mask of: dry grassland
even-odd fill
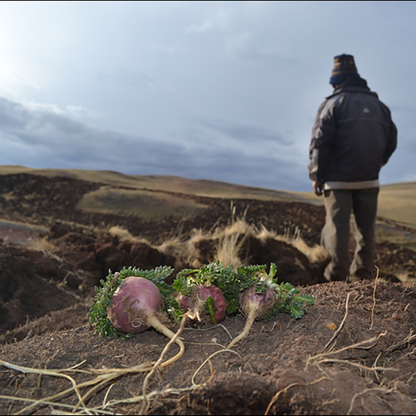
[[[388,185],[381,185],[380,190],[378,205],[378,216],[409,226],[416,228],[416,182],[409,182],[407,183],[400,183]],[[318,197],[311,192],[293,192],[294,195],[302,198],[316,204],[323,205],[323,197]]]
[[[198,204],[192,200],[187,200],[170,194],[160,193],[138,189],[116,189],[109,186],[104,186],[96,191],[86,194],[76,207],[86,211],[105,213],[117,213],[123,215],[137,215],[139,212],[141,217],[156,217],[172,215],[175,216],[191,216],[195,214],[198,209],[206,207],[204,205]]]
[[[0,166],[0,175],[23,173],[42,175],[50,177],[59,176],[63,176],[93,182],[104,183],[108,185],[129,187],[133,188],[174,192],[191,194],[199,196],[203,196],[221,198],[246,198],[262,200],[287,200],[304,201],[303,197],[295,193],[262,188],[238,185],[224,182],[207,180],[195,180],[174,176],[152,175],[127,175],[111,171],[102,171],[71,169],[36,169],[19,166]]]

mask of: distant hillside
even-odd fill
[[[383,185],[380,187],[380,191],[378,205],[378,216],[406,225],[410,225],[416,229],[416,182],[408,182],[402,183]],[[298,193],[294,192],[295,195],[313,201],[318,204],[323,204],[323,198],[315,196],[313,193],[302,192]]]
[[[36,174],[50,177],[61,176],[101,183],[107,185],[85,196],[80,205],[82,209],[106,212],[119,210],[129,212],[137,211],[138,207],[145,207],[146,212],[163,213],[164,209],[160,204],[166,204],[168,209],[172,208],[179,213],[190,213],[199,207],[191,202],[184,202],[184,198],[166,197],[161,201],[161,196],[154,192],[158,190],[184,194],[232,199],[246,199],[292,201],[305,202],[317,205],[323,205],[323,198],[316,197],[312,192],[300,192],[282,191],[256,187],[238,185],[225,182],[206,180],[195,180],[174,176],[152,175],[127,175],[112,171],[104,171],[69,169],[36,169],[19,166],[0,166],[0,175],[23,173]],[[380,193],[378,215],[392,221],[409,225],[416,228],[416,182],[408,182],[381,186]]]
[[[140,189],[159,190],[190,194],[201,196],[215,197],[232,199],[239,198],[265,200],[291,200],[309,202],[303,195],[290,192],[254,187],[238,185],[225,182],[208,180],[195,180],[174,176],[152,175],[128,175],[112,171],[79,170],[77,169],[36,169],[19,166],[0,166],[0,175],[20,173],[24,173],[42,175],[50,177],[57,176],[63,176],[93,182],[98,182],[107,184],[111,186],[120,186]]]

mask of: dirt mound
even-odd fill
[[[126,368],[157,360],[168,340],[152,329],[129,341],[118,339],[101,339],[88,324],[87,313],[95,295],[94,287],[111,271],[131,266],[146,269],[167,265],[175,269],[195,267],[215,259],[221,238],[216,231],[232,225],[230,205],[234,207],[234,218],[243,218],[253,231],[238,232],[236,256],[253,264],[276,264],[279,279],[299,287],[303,293],[313,294],[316,300],[302,319],[296,320],[283,313],[269,322],[256,322],[249,335],[231,351],[223,348],[242,331],[245,322],[242,316],[228,317],[217,327],[186,328],[182,335],[186,346],[185,355],[175,363],[155,373],[147,382],[148,408],[143,408],[142,388],[148,371],[122,375],[95,388],[94,381],[79,390],[84,394],[93,388],[85,402],[85,407],[122,413],[179,414],[313,414],[414,414],[416,394],[413,324],[416,310],[414,286],[403,282],[404,278],[416,278],[415,254],[412,250],[388,241],[378,240],[376,254],[378,281],[347,284],[342,282],[322,283],[322,272],[328,260],[325,256],[314,260],[294,242],[298,235],[309,249],[318,244],[325,214],[323,208],[297,202],[242,200],[235,201],[186,195],[207,207],[189,218],[165,217],[160,220],[113,214],[98,214],[77,209],[77,204],[85,193],[98,189],[100,184],[71,179],[20,174],[0,176],[0,206],[3,216],[0,226],[4,240],[0,244],[0,361],[33,368],[65,369],[83,362],[79,374],[72,370],[66,373],[78,384],[95,378],[93,370],[107,368]],[[1,395],[44,400],[70,387],[66,378],[34,373],[27,374],[5,367],[0,374]],[[69,392],[54,400],[63,406],[40,404],[24,413],[42,414],[65,410],[78,402],[76,395]],[[13,414],[31,403],[0,398],[0,412]],[[109,231],[114,226],[126,231],[130,237],[126,239]],[[178,243],[192,250],[192,256],[183,255]],[[167,355],[175,355],[175,346],[171,346]],[[20,227],[10,221],[29,224]],[[179,326],[171,324],[171,329],[176,332]],[[351,256],[355,247],[351,238]],[[161,244],[169,240],[171,247]],[[194,238],[197,229],[201,238]]]
[[[9,332],[27,322],[43,316],[48,312],[67,308],[82,298],[91,300],[95,293],[94,287],[100,285],[100,281],[105,278],[110,270],[115,271],[120,270],[124,267],[134,267],[146,270],[162,265],[174,268],[178,261],[174,255],[167,254],[146,243],[138,241],[121,241],[108,233],[87,233],[81,229],[61,227],[56,223],[47,235],[48,241],[55,249],[46,251],[32,250],[26,247],[9,244],[1,246],[0,267],[4,270],[0,279],[0,307],[3,313],[0,322],[0,334],[8,330]],[[279,280],[296,285],[317,284],[328,259],[312,264],[303,253],[290,244],[270,238],[263,241],[249,235],[244,241],[239,251],[243,258],[248,258],[252,264],[266,264],[275,263],[279,271]],[[215,258],[215,240],[206,239],[197,241],[195,250],[198,253],[191,264],[181,260],[182,268],[192,268],[196,261],[200,264],[206,264],[206,260]],[[9,334],[6,338],[21,338],[23,333],[20,327],[15,335]],[[171,283],[179,269],[175,269],[167,283]]]
[[[14,328],[24,324],[33,319],[44,315],[51,310],[60,310],[74,304],[77,300],[75,296],[71,296],[70,292],[60,289],[55,283],[49,283],[46,279],[39,276],[35,271],[34,264],[27,259],[20,257],[13,256],[6,248],[0,246],[0,265],[1,269],[0,280],[0,334],[7,329]],[[47,259],[52,262],[52,259]]]
[[[231,351],[223,348],[243,329],[244,317],[227,317],[219,326],[185,330],[182,334],[186,348],[184,357],[147,378],[145,393],[148,399],[147,414],[266,414],[336,414],[414,414],[416,410],[414,399],[416,395],[413,323],[415,319],[416,297],[412,286],[403,284],[364,282],[349,284],[336,282],[306,287],[304,291],[315,296],[316,302],[302,319],[296,320],[285,314],[280,315],[268,322],[256,322],[248,336]],[[30,368],[36,373],[24,375],[17,370],[5,369],[0,373],[0,385],[4,396],[22,396],[60,404],[38,404],[28,412],[36,414],[54,413],[78,402],[76,395],[68,392],[54,399],[50,398],[71,387],[70,381],[53,375],[52,369],[64,370],[80,364],[78,374],[74,369],[66,372],[79,384],[91,381],[79,390],[84,394],[94,388],[93,393],[85,400],[87,409],[113,411],[124,414],[139,414],[142,410],[143,384],[148,373],[134,372],[104,382],[113,370],[106,371],[97,379],[94,369],[124,369],[157,360],[168,341],[165,337],[151,329],[128,341],[118,339],[102,339],[86,324],[72,329],[52,330],[41,335],[34,333],[22,341],[1,346],[1,359],[7,362]],[[21,402],[0,400],[0,412],[15,413],[25,407]],[[167,352],[165,360],[176,355],[177,348],[174,344]],[[50,374],[36,375],[38,368],[50,370]]]

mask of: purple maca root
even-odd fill
[[[123,280],[115,292],[112,299],[113,306],[108,307],[107,313],[111,323],[117,329],[125,333],[140,333],[146,330],[152,325],[148,322],[149,316],[160,310],[163,303],[162,297],[159,290],[155,284],[149,280],[141,277],[130,276]]]
[[[197,285],[193,287],[192,294],[188,297],[181,295],[179,299],[181,309],[185,312],[189,311],[192,318],[190,319],[196,319],[201,320],[203,315],[206,315],[205,304],[206,300],[210,297],[215,301],[215,307],[214,320],[213,324],[216,324],[224,320],[226,315],[227,303],[222,291],[217,286],[213,285],[205,286],[207,285]]]
[[[158,287],[151,281],[143,277],[129,276],[121,283],[114,293],[112,300],[114,305],[107,308],[107,314],[110,321],[115,328],[122,332],[129,333],[140,333],[152,327],[172,340],[176,335],[157,318],[156,313],[161,311],[163,303],[163,299]],[[184,354],[185,348],[181,339],[176,336],[175,341],[180,349],[179,353],[172,358],[161,364],[161,368],[167,366],[180,358]]]
[[[245,326],[242,332],[229,344],[227,348],[231,348],[234,346],[248,334],[255,320],[259,320],[264,319],[267,313],[273,309],[276,303],[276,292],[270,288],[266,288],[265,293],[257,293],[257,288],[255,284],[249,288],[243,291],[240,296],[240,305],[247,318]]]

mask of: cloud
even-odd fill
[[[117,68],[111,71],[99,71],[96,73],[98,78],[105,83],[109,82],[127,87],[131,90],[133,88],[151,89],[155,89],[167,92],[172,92],[175,90],[171,86],[163,84],[157,81],[154,77],[147,75],[147,74],[124,68]]]
[[[209,12],[207,17],[203,23],[198,25],[197,24],[193,24],[185,28],[184,31],[186,33],[204,33],[210,30],[215,28],[224,29],[228,26],[232,18],[233,10],[231,7],[226,9],[221,9],[214,12]]]
[[[15,69],[10,66],[5,61],[0,69],[0,79],[2,80],[2,84],[8,84],[16,86],[28,87],[39,92],[40,91],[45,91],[47,89],[37,83],[27,79],[25,79],[15,73]]]
[[[283,155],[270,152],[270,147],[264,147],[261,153],[249,152],[249,146],[224,146],[217,137],[210,143],[207,139],[205,143],[169,142],[157,140],[153,137],[146,137],[93,128],[64,114],[26,107],[19,103],[0,97],[0,123],[2,127],[0,135],[5,150],[0,157],[0,164],[14,164],[42,168],[73,168],[111,170],[129,174],[161,174],[182,176],[193,179],[210,179],[239,184],[282,189],[298,189],[303,179],[294,177],[293,172],[297,169],[296,165]],[[251,143],[252,135],[257,135],[253,146],[260,147],[262,142],[276,140],[275,134],[258,127],[217,120],[204,125],[214,130],[229,135],[244,144]]]
[[[218,119],[212,119],[210,120],[199,120],[198,123],[203,126],[207,127],[238,142],[257,146],[262,146],[263,142],[268,146],[272,143],[287,146],[291,144],[291,142],[278,133],[267,128],[260,126],[251,124]]]
[[[201,168],[202,177],[237,184],[261,187],[273,189],[292,190],[305,190],[309,184],[306,167],[298,165],[282,155],[276,154],[250,155],[246,155],[242,152],[236,151],[218,154],[206,169]]]
[[[175,157],[179,157],[182,146],[164,144],[165,153],[160,154],[160,145],[147,138],[92,128],[83,123],[73,119],[66,115],[42,110],[30,109],[18,103],[13,102],[4,98],[0,98],[0,122],[2,126],[1,136],[10,145],[25,146],[39,152],[45,151],[45,155],[53,154],[54,159],[68,163],[85,161],[95,165],[98,160],[102,163],[122,163],[124,158],[130,163],[140,159],[148,164],[155,163],[159,160],[166,164],[166,155],[171,154]],[[45,156],[45,164],[51,164],[52,161]],[[17,161],[13,163],[21,163]]]
[[[249,32],[245,31],[244,32],[230,36],[225,41],[225,45],[224,54],[230,56],[245,60],[277,63],[294,66],[299,64],[299,59],[288,56],[285,56],[274,42],[272,46],[268,46],[261,41],[254,39],[252,35]]]
[[[71,105],[67,105],[65,108],[66,111],[71,117],[76,119],[81,118],[85,116],[91,118],[98,118],[102,117],[102,115],[98,113],[86,108],[82,106]]]
[[[406,176],[405,174],[402,181],[405,182],[415,182],[416,180],[416,174],[407,174]]]

